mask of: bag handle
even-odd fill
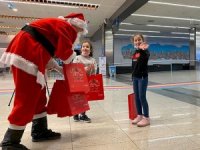
[[[96,70],[95,73],[93,74],[92,75],[93,69],[90,69],[89,76],[94,75],[96,75]],[[93,63],[91,64],[90,65],[90,66],[93,65],[93,67],[96,65]],[[95,70],[96,69],[94,69],[94,70]]]

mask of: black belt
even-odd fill
[[[34,37],[36,41],[38,41],[44,48],[45,46],[45,48],[53,58],[55,50],[55,49],[54,47],[48,39],[43,35],[39,32],[38,33],[37,29],[31,26],[27,25],[26,25],[20,30],[22,30],[28,33]]]

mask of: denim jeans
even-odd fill
[[[145,117],[149,117],[149,108],[148,103],[146,97],[146,93],[148,82],[148,77],[143,78],[139,78],[133,77],[133,88],[135,95],[136,106],[138,114],[139,115],[144,115]]]

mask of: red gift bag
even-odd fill
[[[47,113],[50,114],[57,114],[58,117],[61,117],[72,116],[86,111],[90,109],[89,108],[88,101],[86,100],[85,93],[81,92],[77,93],[70,93],[67,89],[66,84],[64,80],[56,80],[56,81],[53,86],[52,90],[47,107]]]
[[[129,94],[128,97],[128,101],[129,115],[129,119],[133,120],[133,119],[137,117],[137,111],[135,101],[135,94],[133,93],[131,94]]]
[[[86,99],[89,101],[98,100],[103,100],[104,98],[104,94],[103,81],[102,74],[94,74],[96,75],[92,75],[88,76],[89,91],[86,95]]]
[[[84,68],[84,65],[79,63],[73,63],[71,64],[64,64],[63,69],[63,71],[66,83],[70,92],[83,92],[87,93],[89,90],[88,80],[87,77],[86,72]]]

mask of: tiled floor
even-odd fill
[[[31,122],[27,127],[24,135],[22,139],[22,143],[32,150],[200,150],[200,78],[200,71],[178,71],[174,72],[157,72],[149,74],[149,86],[147,94],[150,108],[151,125],[147,127],[142,128],[132,125],[128,117],[128,112],[127,95],[132,92],[132,88],[130,74],[119,75],[115,78],[104,78],[105,92],[105,101],[90,102],[91,109],[87,114],[92,119],[92,123],[74,122],[72,118],[58,118],[55,116],[48,116],[49,128],[62,133],[62,138],[56,141],[35,143],[31,142],[31,138],[30,134]],[[0,139],[2,139],[8,125],[7,116],[11,108],[7,106],[13,91],[13,83],[11,75],[6,74],[6,75],[0,77]],[[51,77],[48,81],[49,87],[52,87],[54,81]],[[176,84],[168,84],[170,83],[178,83]]]

